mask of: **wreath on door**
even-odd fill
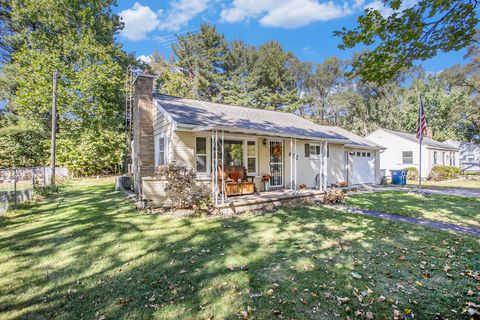
[[[277,157],[277,158],[282,156],[282,146],[279,144],[275,144],[277,145],[273,146],[272,150],[272,154],[276,157]]]

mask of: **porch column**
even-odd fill
[[[318,186],[321,191],[324,191],[323,182],[323,142],[320,142],[320,154],[318,158]]]
[[[295,149],[294,158],[294,188],[296,191],[297,187],[297,158],[298,160],[297,151],[297,140],[295,137],[294,142],[294,151]]]
[[[290,185],[291,183],[290,189],[293,190],[293,140],[294,139],[290,138],[290,173],[289,171],[290,177]]]
[[[225,202],[225,193],[226,189],[225,188],[225,184],[224,177],[225,179],[224,160],[224,132],[222,129],[221,134],[221,177],[221,194],[222,192],[221,203],[224,204]]]
[[[212,129],[211,136],[211,179],[212,183],[211,187],[212,195],[212,204],[216,206],[218,203],[218,163],[217,158],[218,152],[218,136],[217,131]]]
[[[326,140],[322,145],[323,152],[322,153],[322,164],[323,180],[322,182],[323,186],[323,190],[325,190],[326,192],[328,181],[327,161],[328,147],[328,143]]]

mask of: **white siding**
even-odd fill
[[[380,129],[365,137],[369,140],[385,147],[385,151],[380,151],[380,169],[386,170],[387,176],[390,176],[390,170],[394,170],[403,169],[409,167],[415,167],[419,170],[419,143],[408,140],[391,133]],[[456,165],[458,168],[458,152],[442,149],[435,149],[422,144],[422,169],[421,178],[427,178],[430,171],[434,164],[434,151],[437,151],[438,155],[438,165],[449,165],[446,159],[443,162],[442,157],[444,151],[445,155],[456,154]],[[413,164],[403,164],[402,151],[413,151]]]
[[[390,176],[390,170],[397,170],[409,167],[414,167],[419,168],[419,144],[380,129],[367,136],[366,138],[371,141],[385,147],[386,149],[380,152],[380,170],[386,170],[387,176]],[[426,178],[430,170],[429,161],[429,155],[426,147],[422,145],[422,177]],[[404,164],[402,151],[412,151],[413,155],[413,164]]]

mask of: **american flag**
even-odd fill
[[[421,140],[424,138],[422,137],[426,135],[427,125],[424,113],[422,100],[420,96],[420,103],[418,121],[418,125],[416,133],[416,137]]]

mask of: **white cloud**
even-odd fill
[[[233,0],[229,7],[223,8],[220,14],[221,21],[230,23],[239,22],[250,19],[258,19],[261,25],[271,27],[279,27],[288,29],[301,27],[317,21],[326,21],[336,19],[357,13],[365,9],[370,8],[378,10],[383,16],[387,17],[394,13],[392,9],[384,6],[384,0],[372,0],[368,3],[364,0],[345,0],[341,1],[323,0]],[[399,11],[412,7],[419,1],[417,0],[404,0]]]
[[[137,59],[145,63],[149,64],[151,61],[151,57],[146,55],[141,55],[137,57]]]
[[[207,9],[209,0],[176,0],[171,3],[169,8],[164,18],[160,23],[158,28],[161,30],[172,31],[178,31],[182,27],[188,24],[190,20]]]
[[[260,19],[260,23],[265,26],[289,28],[295,28],[304,26],[316,21],[325,21],[334,19],[351,14],[351,10],[347,7],[339,6],[332,2],[320,3],[315,0],[295,0],[293,1],[288,1],[285,5],[277,7],[270,11]]]
[[[147,6],[142,6],[140,3],[136,2],[132,8],[121,11],[119,14],[123,21],[125,26],[121,34],[130,40],[142,40],[147,38],[147,33],[152,31],[156,29],[159,25],[158,15],[162,13],[160,10],[157,14],[153,11]]]
[[[404,10],[412,7],[416,5],[418,1],[419,0],[407,0],[403,1],[398,11],[396,11],[384,5],[383,1],[379,0],[376,0],[369,3],[364,6],[364,9],[371,9],[379,11],[382,16],[386,18],[387,17],[391,16],[392,14],[396,12],[400,12]]]
[[[170,3],[169,9],[165,12],[161,10],[154,12],[150,7],[142,5],[137,1],[132,8],[121,11],[119,14],[125,24],[121,34],[130,40],[143,40],[147,38],[148,33],[155,30],[170,31],[177,31],[181,28],[187,25],[190,20],[207,9],[209,0],[175,0]]]
[[[348,4],[341,5],[331,1],[305,0],[233,0],[231,7],[221,10],[221,20],[227,22],[237,22],[252,18],[258,18],[260,23],[265,26],[273,27],[292,28],[301,27],[316,21],[325,21],[334,19],[349,15],[353,13],[352,9]],[[355,0],[355,3],[363,3],[363,0]]]

